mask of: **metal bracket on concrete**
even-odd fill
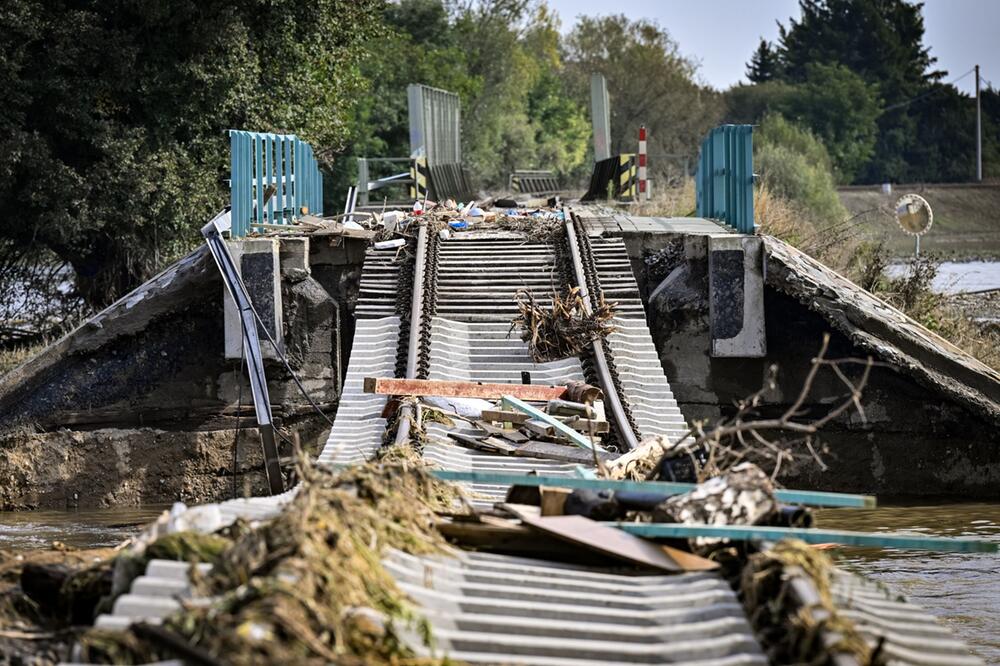
[[[267,481],[272,494],[278,494],[284,491],[279,462],[266,379],[260,345],[257,320],[249,295],[221,233],[230,227],[230,214],[228,210],[216,217],[202,228],[202,234],[219,269],[227,289],[237,306],[241,320],[244,349],[258,426],[262,443]]]
[[[710,236],[708,240],[709,294],[709,311],[712,357],[758,358],[766,355],[766,342],[764,300],[764,252],[762,239],[757,236],[727,234]]]

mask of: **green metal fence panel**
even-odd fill
[[[724,221],[741,233],[754,234],[752,135],[752,125],[723,125],[712,130],[702,143],[696,178],[697,216]]]
[[[231,154],[231,176],[230,180],[232,237],[246,236],[256,224],[290,224],[303,213],[322,214],[322,176],[310,145],[291,135],[230,130]]]

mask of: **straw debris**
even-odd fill
[[[531,357],[537,364],[577,356],[593,341],[604,338],[617,329],[612,322],[615,315],[615,304],[605,302],[602,296],[596,308],[588,314],[578,286],[567,290],[564,295],[553,294],[551,309],[540,307],[530,291],[519,289],[515,296],[520,312],[512,321],[510,331],[520,327],[522,340],[527,343]]]
[[[751,555],[741,574],[740,591],[747,614],[755,631],[768,650],[771,663],[834,664],[836,655],[846,653],[863,665],[884,663],[882,656],[868,645],[850,620],[838,614],[832,598],[831,583],[834,564],[828,556],[799,540],[790,539],[781,541],[769,550]],[[800,600],[792,589],[791,576],[797,571],[813,585],[817,599]]]
[[[139,627],[124,633],[90,632],[81,640],[84,660],[131,663],[197,655],[236,664],[265,663],[312,663],[419,664],[440,661],[416,658],[399,636],[407,628],[431,645],[430,626],[418,615],[380,564],[386,549],[395,548],[411,553],[435,553],[445,548],[445,542],[435,529],[435,510],[452,510],[455,495],[450,486],[433,478],[423,466],[411,462],[389,463],[383,460],[336,473],[317,468],[303,468],[301,489],[277,519],[233,537],[210,573],[196,583],[200,596],[213,598],[211,605],[195,604],[169,617],[153,634]]]

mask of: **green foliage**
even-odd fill
[[[729,103],[730,115],[746,100],[755,102],[751,112],[777,111],[807,126],[826,143],[840,182],[895,182],[967,180],[973,173],[973,100],[950,85],[939,83],[946,73],[932,69],[935,60],[923,42],[924,28],[921,5],[903,0],[799,0],[801,17],[780,28],[779,42],[773,52],[763,40],[748,64],[748,77],[755,82],[764,82],[773,87],[752,92],[735,88]],[[1000,154],[1000,138],[987,133],[984,137],[984,153],[991,158]],[[985,125],[1000,126],[1000,108],[994,114],[985,113]],[[786,87],[774,87],[775,80],[796,87],[797,93],[788,98]]]
[[[829,223],[841,220],[847,215],[837,196],[832,171],[830,158],[822,143],[809,131],[798,126],[778,114],[771,114],[764,117],[754,137],[754,160],[755,168],[768,190],[790,200],[805,213],[818,222]]]
[[[842,65],[814,63],[807,66],[805,81],[794,87],[794,92],[779,103],[776,110],[808,128],[822,141],[830,155],[839,182],[850,182],[873,156],[878,131],[877,120],[882,112],[876,86],[868,84],[859,76]]]
[[[754,83],[764,83],[773,80],[779,75],[780,63],[776,52],[771,43],[761,37],[759,45],[751,57],[751,59],[747,66],[746,73],[748,80]]]
[[[633,21],[622,15],[601,17],[581,17],[565,41],[568,74],[572,77],[574,95],[582,105],[589,105],[589,76],[596,71],[606,76],[611,104],[611,153],[636,152],[638,127],[645,123],[648,133],[648,153],[660,156],[651,162],[651,169],[656,169],[655,177],[662,178],[670,162],[667,155],[677,155],[675,166],[696,155],[701,139],[716,124],[723,113],[720,96],[696,82],[696,63],[681,55],[677,44],[666,31],[655,23],[644,20]]]
[[[532,8],[528,3],[516,0],[472,4],[452,9],[438,0],[404,0],[387,6],[384,15],[388,33],[370,47],[375,55],[363,68],[363,75],[372,83],[373,93],[361,100],[352,129],[353,139],[350,152],[338,159],[335,188],[345,188],[353,179],[357,156],[406,156],[410,153],[406,93],[407,84],[421,83],[458,93],[462,104],[463,161],[489,186],[506,184],[506,174],[514,168],[550,168],[563,175],[582,168],[591,132],[586,107],[567,97],[557,23],[544,5]]]
[[[376,33],[378,0],[318,0],[304,4],[292,0],[223,2],[214,0],[138,3],[121,0],[8,0],[0,11],[0,80],[8,94],[0,118],[0,213],[8,220],[0,234],[18,246],[44,248],[72,266],[80,294],[93,306],[103,305],[148,276],[164,260],[197,241],[197,228],[226,202],[222,180],[228,172],[228,127],[292,131],[313,142],[322,157],[342,147],[353,98],[362,85],[357,69],[364,52],[356,46]]]

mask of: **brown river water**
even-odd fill
[[[940,618],[987,663],[1000,665],[1000,554],[933,553],[918,551],[849,548],[833,552],[842,565],[883,583]],[[54,540],[76,548],[112,547],[135,533],[167,507],[158,506],[126,509],[0,513],[0,549],[26,549],[48,547]],[[904,530],[938,536],[972,536],[1000,543],[1000,504],[963,503],[957,504],[890,505],[869,510],[833,509],[818,511],[816,526],[874,532]]]

